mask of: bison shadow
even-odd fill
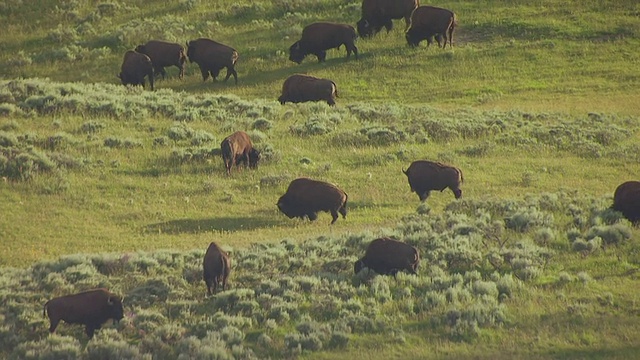
[[[144,228],[146,232],[153,233],[162,233],[176,235],[186,233],[201,233],[211,231],[225,231],[232,232],[244,230],[251,230],[273,226],[282,224],[281,219],[274,219],[251,217],[217,217],[219,218],[196,219],[180,219],[157,223],[148,225]]]

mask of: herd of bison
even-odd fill
[[[358,50],[355,44],[356,37],[372,37],[384,27],[388,31],[392,29],[392,20],[405,18],[405,37],[409,46],[417,46],[422,39],[431,44],[435,36],[439,46],[446,47],[447,40],[451,48],[454,29],[457,24],[456,15],[450,10],[429,6],[418,6],[418,0],[362,0],[362,17],[357,23],[357,31],[348,24],[318,22],[305,26],[300,40],[289,47],[289,60],[300,64],[307,55],[315,55],[320,63],[326,59],[326,50],[345,46],[349,58],[352,52],[357,60]],[[205,82],[210,75],[215,81],[221,69],[227,68],[226,81],[232,76],[237,84],[237,73],[234,68],[238,58],[238,52],[230,47],[209,39],[201,38],[186,43],[187,51],[180,44],[154,40],[125,53],[119,77],[124,85],[145,85],[145,76],[154,90],[154,76],[166,76],[165,67],[176,66],[180,69],[179,77],[183,79],[186,60],[198,64]],[[122,298],[104,289],[96,289],[52,299],[43,306],[50,320],[50,332],[54,332],[61,319],[72,324],[83,324],[89,338],[109,319],[116,321],[123,318]],[[277,203],[278,210],[290,218],[307,218],[312,221],[317,219],[318,212],[330,212],[333,225],[340,215],[346,218],[348,194],[333,184],[308,178],[299,178],[292,181]],[[354,263],[355,274],[366,268],[384,275],[393,275],[402,270],[415,274],[420,261],[419,251],[414,247],[392,238],[378,238],[369,244],[363,257]],[[425,160],[413,161],[405,172],[411,191],[416,193],[421,201],[425,201],[431,192],[449,188],[457,199],[462,197],[460,186],[463,181],[462,171],[455,167]],[[337,89],[334,81],[296,73],[285,80],[279,101],[283,104],[287,102],[324,101],[331,105],[335,104]],[[226,138],[221,142],[221,153],[228,176],[233,166],[243,165],[250,168],[256,168],[260,159],[260,152],[254,148],[248,134],[239,130]],[[230,257],[213,241],[205,253],[203,263],[203,276],[209,296],[215,293],[219,285],[224,291],[231,267]],[[627,181],[616,188],[612,209],[619,211],[633,224],[640,225],[640,181]]]

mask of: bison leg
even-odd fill
[[[307,212],[307,217],[308,217],[310,221],[314,221],[317,220],[318,216],[316,212],[309,212],[308,214]]]
[[[345,43],[345,46],[347,50],[347,58],[350,58],[352,51],[354,54],[357,61],[358,58],[358,50],[356,46],[352,43],[353,44],[349,44]]]
[[[53,333],[57,327],[61,319],[57,318],[52,318],[51,321],[49,329],[50,332]]]
[[[392,20],[390,18],[384,25],[385,29],[386,28],[388,34],[391,30],[392,30],[393,26]]]
[[[200,68],[203,80],[203,82],[207,80],[209,76],[209,70],[203,67]]]
[[[347,211],[346,206],[344,205],[338,210],[341,215],[342,215],[343,219],[346,219]]]
[[[331,224],[333,224],[337,221],[338,217],[338,212],[335,210],[331,210],[330,212],[332,216],[332,220]]]
[[[326,51],[320,51],[314,54],[318,57],[318,62],[324,62],[326,59]]]
[[[237,86],[237,73],[234,68],[235,67],[227,67],[227,72],[226,77],[224,81],[224,82],[228,82],[227,81],[230,77],[232,74],[234,77],[235,83]]]
[[[85,330],[85,332],[89,338],[90,339],[92,339],[94,335],[96,329],[98,329],[100,328],[99,324],[98,326],[91,324],[87,324]]]
[[[430,191],[426,191],[420,195],[419,196],[419,197],[421,201],[425,201],[429,196],[430,195]]]

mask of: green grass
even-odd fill
[[[640,351],[637,322],[639,230],[606,212],[616,186],[640,174],[640,81],[635,60],[640,56],[640,6],[634,1],[453,1],[429,3],[455,10],[459,20],[453,49],[407,48],[399,20],[392,31],[369,40],[359,39],[360,60],[345,60],[344,49],[329,51],[326,64],[307,58],[301,66],[288,61],[287,49],[307,23],[322,19],[356,24],[361,2],[288,0],[248,2],[114,1],[112,6],[78,1],[0,2],[0,170],[0,240],[1,287],[0,357],[19,356],[17,345],[38,350],[50,346],[85,356],[100,344],[108,344],[117,358],[129,350],[148,354],[161,347],[162,331],[204,338],[199,322],[210,322],[218,309],[234,315],[238,309],[226,308],[225,293],[206,300],[200,274],[202,252],[212,240],[233,251],[232,289],[249,293],[268,286],[274,293],[273,303],[299,308],[300,316],[274,324],[265,322],[271,311],[264,303],[252,316],[252,324],[233,326],[245,336],[242,346],[261,357],[348,358],[635,358]],[[179,81],[174,67],[154,93],[120,86],[116,79],[124,51],[153,38],[180,42],[208,36],[239,50],[239,84],[202,82],[196,64],[188,64],[186,79]],[[103,285],[131,298],[132,313],[156,312],[170,320],[139,323],[132,317],[88,344],[77,327],[61,325],[61,337],[48,337],[40,307],[49,297]],[[330,215],[321,213],[317,222],[286,219],[274,205],[291,179],[304,175],[336,183],[349,194],[348,216],[329,227]],[[418,278],[364,278],[352,275],[352,261],[361,256],[365,241],[391,234],[418,245],[424,261]],[[309,319],[340,333],[339,311],[332,306],[382,321],[384,331],[361,331],[349,326],[347,347],[321,351],[299,353],[288,345],[286,335],[301,335],[295,328]],[[429,216],[410,189],[401,170],[417,159],[441,160],[463,169],[463,201],[455,201],[451,192],[433,193],[427,201]],[[530,269],[533,277],[517,279],[508,300],[475,296],[408,313],[410,304],[454,290],[433,291],[431,283],[465,277],[495,283],[493,276],[523,277]],[[334,79],[341,94],[334,109],[322,104],[279,105],[276,101],[284,78],[298,72]],[[217,149],[221,140],[235,130],[247,130],[267,157],[256,171],[237,171],[226,177]],[[630,238],[599,250],[575,252],[569,239],[577,232],[584,241],[595,227],[618,223]],[[504,312],[505,320],[480,322],[477,328],[456,328],[446,322],[449,310],[495,306]],[[517,250],[519,242],[528,244],[520,255],[533,262],[532,268],[493,264],[497,253]],[[285,293],[291,281],[323,283],[305,296]],[[522,232],[509,228],[506,219],[516,214],[533,222]],[[29,160],[20,167],[6,167],[6,160],[19,153]],[[167,299],[148,303],[138,295],[156,291]],[[124,267],[110,274],[99,266],[112,260]],[[356,312],[345,296],[365,304],[371,311]],[[220,351],[231,354],[230,344],[209,339]],[[251,129],[259,118],[272,125],[260,131]],[[267,347],[257,339],[265,333],[274,341]],[[536,240],[540,231],[553,234],[549,241]],[[469,236],[455,233],[466,226],[474,229]],[[462,265],[449,262],[452,255],[463,256]],[[52,345],[77,338],[79,344]],[[284,250],[283,240],[300,248]],[[222,333],[221,325],[202,325]],[[147,344],[138,330],[148,329]],[[161,328],[164,323],[184,330]],[[249,300],[262,301],[256,292]]]

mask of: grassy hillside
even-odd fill
[[[329,51],[326,64],[309,57],[300,66],[288,61],[288,49],[306,24],[320,19],[356,24],[360,9],[359,1],[326,0],[230,1],[24,2],[0,1],[0,159],[0,267],[0,356],[21,359],[62,358],[270,358],[297,357],[320,358],[635,358],[640,352],[638,314],[639,231],[609,208],[616,185],[640,175],[640,80],[638,76],[640,5],[635,1],[453,1],[429,3],[454,10],[460,19],[452,50],[406,47],[402,23],[370,40],[359,39],[360,59],[345,60],[344,49]],[[152,38],[183,42],[208,36],[239,50],[239,84],[202,82],[197,65],[189,64],[181,82],[174,67],[154,92],[120,86],[117,77],[123,52]],[[128,298],[126,319],[87,342],[80,327],[62,324],[57,336],[48,336],[41,306],[48,298],[102,285]],[[287,219],[274,205],[290,181],[303,175],[335,183],[349,194],[348,216],[329,227],[330,215],[321,213],[317,222]],[[354,273],[352,265],[371,239],[391,235],[419,247],[423,260],[418,277],[400,275],[397,279]],[[401,171],[417,158],[443,161],[463,169],[463,200],[455,201],[451,191],[435,192],[421,205]],[[281,106],[276,102],[283,79],[298,71],[336,80],[340,95],[337,107],[314,103]],[[235,130],[246,130],[265,157],[257,170],[225,174],[219,152],[219,141]],[[202,253],[211,240],[232,251],[231,290],[207,299],[200,275]]]

